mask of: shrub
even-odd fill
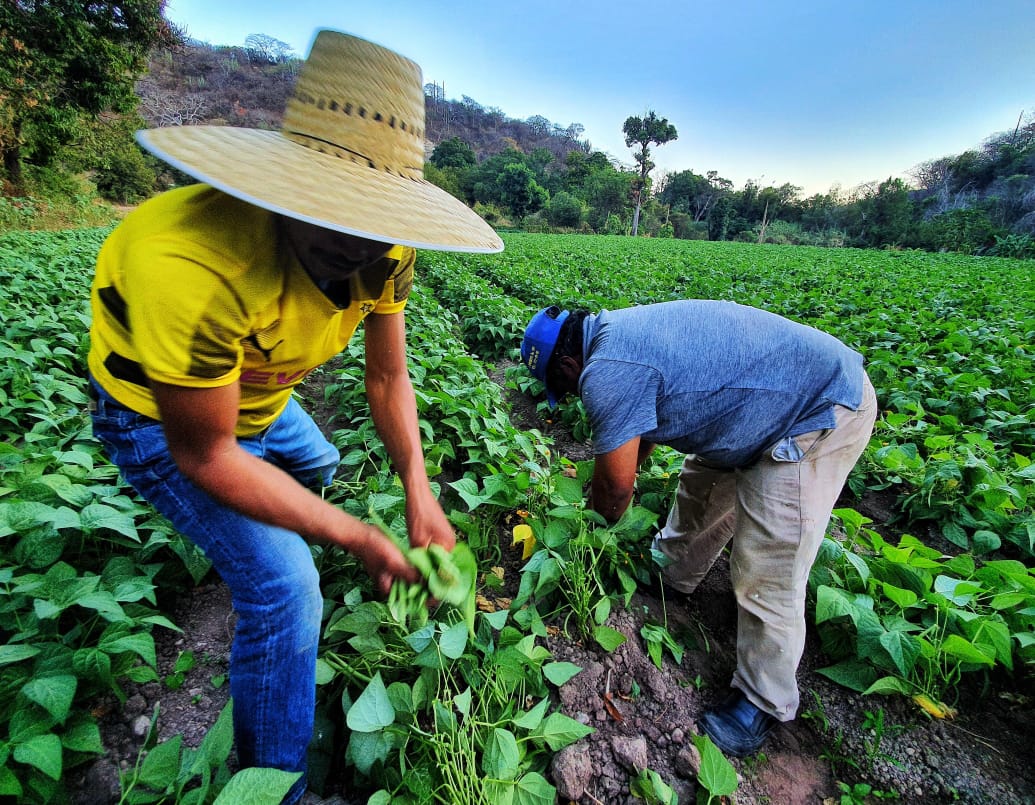
[[[995,236],[996,244],[988,251],[989,255],[1002,257],[1026,259],[1035,259],[1035,239],[1026,234],[1012,234],[1005,236]]]
[[[124,204],[136,203],[148,197],[154,191],[156,180],[156,173],[147,162],[143,154],[136,148],[127,148],[109,155],[102,166],[95,172],[95,182],[99,193],[103,199]]]
[[[550,201],[546,213],[550,224],[555,227],[566,227],[574,229],[578,228],[582,221],[584,212],[582,201],[566,191],[559,191]]]
[[[941,214],[923,223],[919,229],[918,245],[925,249],[971,254],[993,246],[997,236],[1006,234],[1003,230],[992,223],[985,211],[974,207],[963,209],[954,209]]]
[[[628,234],[628,228],[616,214],[612,213],[607,216],[604,228],[604,233],[612,235],[623,235]]]

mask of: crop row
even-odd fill
[[[513,361],[528,315],[547,301],[598,308],[698,295],[758,304],[835,332],[865,353],[886,413],[853,483],[858,491],[883,486],[897,491],[907,517],[938,522],[945,536],[985,556],[944,557],[910,537],[886,542],[851,510],[840,512],[840,539],[829,541],[812,590],[838,681],[860,690],[945,693],[964,672],[1022,668],[1035,661],[1035,578],[1022,563],[992,558],[1005,549],[1031,557],[1032,403],[1029,376],[1034,316],[1022,264],[913,255],[833,252],[607,238],[508,235],[504,256],[420,255],[421,281],[407,312],[413,376],[428,467],[450,518],[478,556],[481,610],[471,633],[457,612],[444,607],[419,624],[390,603],[374,600],[360,567],[339,552],[314,548],[328,604],[320,665],[321,724],[347,724],[351,735],[345,757],[383,801],[553,801],[544,773],[550,754],[585,734],[585,728],[553,709],[554,691],[579,669],[553,661],[539,640],[552,628],[611,649],[625,638],[606,625],[612,606],[622,606],[655,569],[641,547],[672,491],[672,457],[661,452],[639,479],[639,503],[617,526],[607,527],[583,507],[582,485],[591,466],[564,461],[540,432],[515,429],[489,362]],[[0,794],[40,803],[60,799],[67,769],[103,751],[91,708],[101,695],[122,695],[125,684],[156,679],[153,629],[176,627],[164,616],[162,591],[180,590],[208,572],[206,560],[125,488],[90,437],[84,374],[91,267],[103,230],[0,238],[0,432],[0,610],[12,628],[0,650],[0,721],[9,737],[0,743]],[[308,380],[304,393],[322,413],[344,458],[327,498],[358,516],[372,518],[403,537],[404,503],[400,486],[366,414],[360,334],[341,357]],[[226,722],[221,719],[199,756],[172,744],[157,746],[123,779],[128,801],[153,801],[162,786],[190,786],[195,802],[211,802],[226,782]],[[643,635],[655,661],[681,674],[681,648],[661,626]],[[580,438],[588,435],[577,402],[557,413]],[[542,389],[517,368],[509,370],[507,386],[535,394]],[[528,560],[507,572],[512,531]]]
[[[598,309],[695,297],[731,300],[764,308],[830,332],[864,354],[884,415],[861,467],[867,486],[893,489],[909,525],[924,521],[934,522],[952,544],[986,553],[1004,546],[1022,559],[1035,556],[1035,480],[1031,466],[1035,437],[1035,287],[1031,282],[1033,262],[943,255],[698,242],[633,240],[613,237],[511,235],[506,236],[506,258],[422,254],[424,269],[440,295],[456,308],[466,329],[486,327],[478,313],[481,298],[492,298],[503,344],[517,345],[524,323],[535,309],[547,304]]]

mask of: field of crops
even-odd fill
[[[770,310],[829,331],[863,353],[882,408],[873,439],[848,484],[855,495],[879,494],[892,501],[898,518],[879,527],[849,508],[841,509],[812,575],[810,610],[822,636],[828,677],[855,691],[909,696],[938,711],[965,678],[982,675],[998,686],[1030,681],[1035,662],[1035,393],[1035,262],[957,256],[622,238],[509,234],[502,256],[420,255],[418,289],[408,311],[412,365],[428,462],[450,518],[479,561],[479,611],[471,631],[462,613],[447,607],[417,619],[401,605],[374,600],[361,571],[346,555],[314,548],[328,603],[320,667],[321,716],[352,731],[342,758],[374,802],[551,803],[557,794],[549,776],[549,759],[593,730],[557,707],[557,691],[581,669],[553,658],[542,640],[553,629],[611,651],[629,638],[611,626],[611,617],[653,573],[642,546],[671,493],[677,457],[661,450],[639,480],[637,505],[612,528],[583,509],[582,486],[590,466],[564,458],[544,434],[512,424],[504,393],[541,395],[542,388],[519,369],[509,369],[505,390],[489,376],[497,363],[512,362],[527,318],[544,303],[599,309],[691,297],[729,299]],[[84,374],[91,267],[104,230],[0,236],[0,608],[4,640],[0,660],[0,793],[28,803],[64,801],[68,770],[105,751],[92,706],[132,684],[155,678],[156,630],[173,629],[166,603],[209,571],[204,559],[122,485],[90,437]],[[403,496],[365,411],[359,338],[342,361],[313,379],[333,417],[343,465],[328,497],[359,517],[375,517],[402,533]],[[229,776],[229,723],[221,718],[200,749],[161,743],[122,779],[125,802],[242,802],[281,783],[257,771]],[[702,738],[698,786],[716,795],[733,791],[737,778],[714,746]],[[659,668],[680,672],[682,646],[662,625],[639,634]],[[670,783],[644,768],[629,783],[648,802],[672,802]],[[555,425],[583,440],[588,436],[580,405],[568,402],[555,414]],[[501,574],[512,532],[525,549],[518,579]]]

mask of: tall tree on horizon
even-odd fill
[[[664,118],[658,118],[654,110],[650,110],[645,117],[629,116],[623,126],[627,148],[639,145],[639,150],[634,152],[634,157],[639,169],[639,175],[633,186],[635,209],[631,234],[637,236],[642,203],[642,195],[647,183],[648,174],[656,165],[650,158],[650,144],[661,145],[677,139],[678,135],[675,127]]]

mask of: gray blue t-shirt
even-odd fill
[[[790,437],[835,426],[834,405],[855,409],[861,404],[864,373],[862,356],[829,334],[765,311],[729,302],[688,299],[588,315],[584,323],[584,363],[579,392],[589,416],[596,454],[608,453],[637,436],[728,468],[751,465],[766,449],[783,449],[785,459],[795,460],[794,445],[779,446]]]

